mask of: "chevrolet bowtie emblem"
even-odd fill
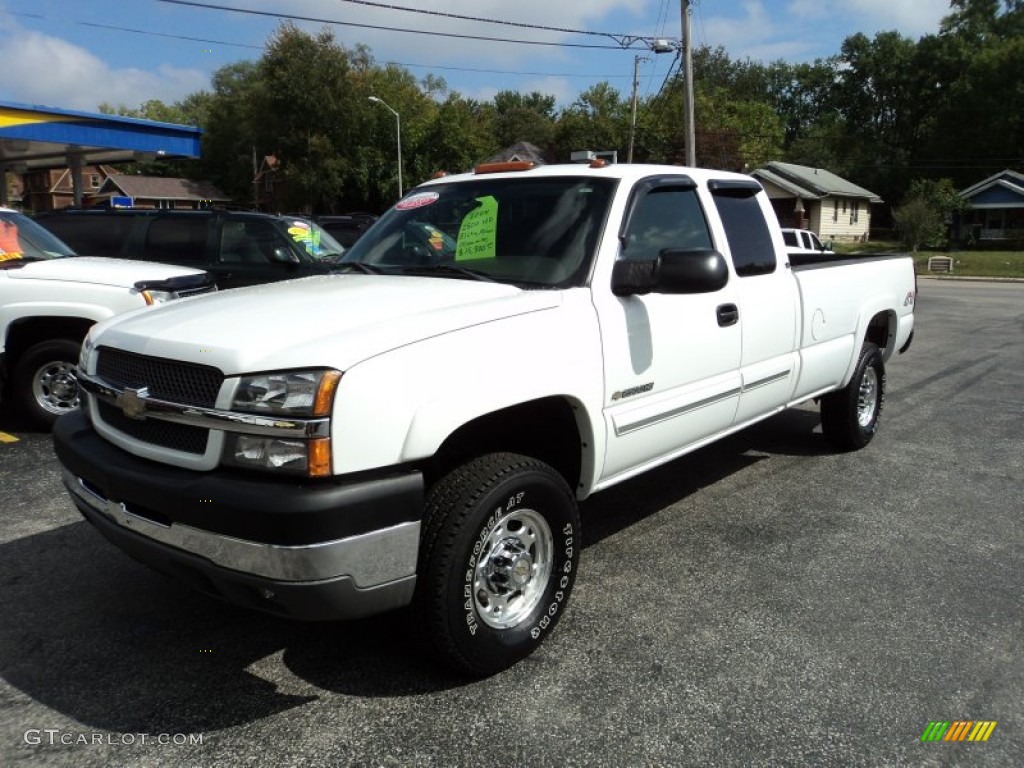
[[[146,401],[149,396],[148,388],[144,387],[137,389],[128,388],[116,397],[116,403],[120,408],[125,417],[137,420],[145,419]]]

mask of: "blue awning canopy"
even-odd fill
[[[176,157],[199,158],[201,129],[191,126],[177,125],[123,117],[63,110],[49,107],[0,102],[0,165],[8,170],[21,171],[84,164],[112,163],[157,157]]]

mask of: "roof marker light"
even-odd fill
[[[474,171],[477,174],[484,174],[505,172],[524,171],[534,168],[535,164],[531,161],[511,161],[505,162],[486,163],[475,166]]]

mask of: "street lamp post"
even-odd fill
[[[398,197],[401,198],[403,194],[402,167],[401,134],[401,122],[399,113],[378,97],[370,95],[369,100],[380,104],[390,111],[396,118],[397,161],[398,169],[398,188],[399,192]]]

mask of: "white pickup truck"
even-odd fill
[[[886,360],[910,345],[916,287],[910,258],[885,258],[791,267],[768,197],[750,176],[670,166],[605,165],[494,164],[423,184],[405,196],[346,253],[338,274],[227,292],[97,325],[84,342],[79,369],[88,407],[57,422],[53,438],[71,497],[87,519],[128,554],[208,594],[283,616],[310,619],[357,617],[407,605],[440,660],[470,675],[493,674],[532,652],[564,614],[581,558],[580,500],[796,404],[820,397],[824,437],[841,449],[861,448],[873,438],[882,408]]]
[[[23,213],[0,207],[0,383],[23,416],[34,426],[48,428],[57,417],[78,407],[79,395],[75,379],[75,367],[83,338],[91,325],[112,315],[182,297],[216,290],[211,277],[199,270],[159,264],[105,258],[77,257],[68,246]]]

